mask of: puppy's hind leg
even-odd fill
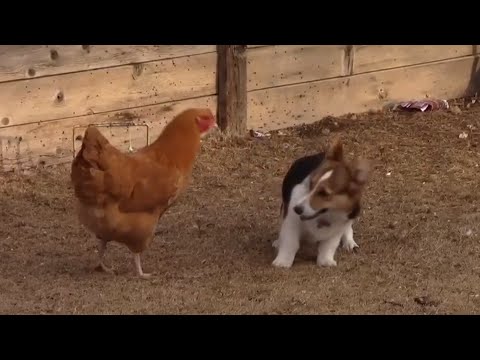
[[[280,216],[281,214],[280,222],[280,226],[281,226],[284,219],[283,220],[283,215],[285,215],[287,214],[284,214],[285,204],[282,202],[280,209]],[[278,250],[279,244],[279,238],[278,238],[272,243],[272,247]]]

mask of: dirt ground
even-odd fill
[[[68,166],[24,174],[0,174],[0,242],[2,257],[0,264],[0,314],[339,314],[471,314],[480,312],[480,183],[479,179],[480,106],[475,105],[467,109],[461,105],[461,112],[442,111],[431,113],[375,113],[324,120],[310,126],[304,126],[275,133],[268,139],[249,138],[232,141],[208,139],[195,168],[194,181],[186,195],[162,218],[152,246],[143,256],[144,270],[156,274],[149,281],[135,277],[132,255],[121,245],[109,244],[106,263],[115,267],[119,274],[113,276],[92,270],[97,262],[96,243],[77,222],[72,209],[72,192],[68,180]],[[322,149],[334,134],[342,134],[347,157],[362,154],[373,160],[373,171],[365,196],[361,217],[354,227],[354,236],[361,249],[353,254],[337,251],[337,268],[320,268],[315,265],[315,249],[302,249],[291,270],[277,269],[270,266],[275,254],[270,244],[276,239],[279,227],[280,186],[283,176],[294,158]],[[468,133],[467,139],[458,136],[463,132]]]

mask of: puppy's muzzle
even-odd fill
[[[302,221],[311,220],[326,212],[329,209],[325,208],[321,209],[317,211],[313,214],[309,216],[305,215],[303,215],[303,209],[304,208],[300,207],[300,213],[295,209],[298,207],[297,205],[294,209],[295,212],[299,215],[300,215],[300,218]]]

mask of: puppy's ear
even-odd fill
[[[343,145],[341,141],[340,137],[335,137],[326,152],[326,158],[330,160],[336,161],[340,161],[339,162],[343,160]]]
[[[367,159],[359,158],[361,159],[356,159],[353,163],[351,167],[352,175],[353,179],[357,184],[362,186],[365,185],[368,180],[369,175],[370,171],[370,163]]]

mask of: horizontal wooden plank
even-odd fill
[[[143,65],[128,65],[119,67],[67,74],[14,82],[0,83],[0,127],[50,120],[148,105],[196,97],[211,95],[216,93],[216,53],[209,53],[195,56],[151,62]]]
[[[338,116],[349,113],[357,113],[372,110],[378,110],[391,101],[398,101],[414,99],[421,99],[427,97],[434,98],[449,99],[462,96],[468,86],[474,62],[474,56],[465,58],[443,61],[435,63],[389,70],[346,77],[250,92],[248,94],[248,128],[268,130],[277,129],[317,121],[326,116]],[[477,72],[480,67],[477,63]]]
[[[272,45],[247,45],[247,49],[261,47],[270,46],[274,46]]]
[[[473,45],[363,45],[357,46],[357,44],[354,49],[353,74],[387,69],[404,66],[413,65],[465,56],[469,55],[473,55]]]
[[[270,87],[329,78],[340,76],[344,74],[344,63],[345,46],[319,45],[275,45],[277,46],[261,47],[248,50],[247,57],[248,91]]]
[[[0,82],[73,72],[90,70],[134,63],[138,63],[217,51],[214,45],[0,45]]]
[[[13,169],[24,169],[35,167],[40,164],[47,166],[71,161],[73,157],[73,150],[78,151],[81,145],[81,137],[89,124],[127,123],[132,122],[136,124],[147,124],[149,128],[149,141],[152,142],[160,133],[163,128],[176,114],[189,107],[209,107],[215,114],[216,104],[216,96],[191,99],[160,105],[149,106],[125,111],[119,111],[103,114],[91,115],[68,119],[53,121],[39,124],[30,124],[0,129],[0,171],[9,171]],[[146,127],[138,126],[128,128],[123,127],[101,127],[100,129],[112,143],[123,151],[127,151],[131,142],[133,148],[137,149],[147,144]]]

